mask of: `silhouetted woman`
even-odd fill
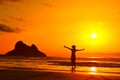
[[[63,46],[66,48],[72,51],[70,52],[72,53],[71,56],[71,61],[72,69],[70,70],[74,71],[76,67],[76,54],[75,56],[76,51],[81,51],[85,49],[83,49],[77,50],[75,45],[73,45],[72,48],[70,48],[66,46]]]

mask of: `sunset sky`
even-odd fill
[[[74,44],[75,45],[76,45],[78,49],[85,48],[85,50],[81,52],[77,52],[77,57],[120,57],[120,21],[120,1],[118,0],[0,0],[0,54],[4,54],[10,50],[14,49],[14,46],[17,41],[21,40],[28,45],[35,44],[38,48],[49,56],[65,57],[69,57],[71,52],[63,47],[64,45],[70,47]]]

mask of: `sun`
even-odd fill
[[[93,39],[97,38],[97,34],[96,33],[92,33],[91,36]]]

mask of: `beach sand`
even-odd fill
[[[90,74],[75,73],[69,72],[64,72],[56,71],[58,72],[54,71],[49,71],[45,70],[47,71],[42,70],[44,71],[38,70],[27,70],[23,69],[22,71],[22,69],[18,70],[14,69],[1,69],[0,72],[0,80],[120,80],[120,76],[117,76],[113,75],[115,76],[108,75]]]

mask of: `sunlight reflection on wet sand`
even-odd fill
[[[97,74],[97,68],[95,67],[90,67],[90,71],[89,74]]]

